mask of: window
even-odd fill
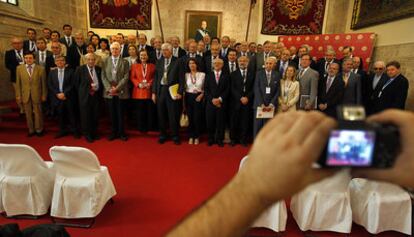
[[[8,3],[14,5],[16,5],[17,6],[18,4],[18,0],[0,0],[0,2]]]

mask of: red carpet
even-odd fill
[[[101,164],[108,166],[111,175],[117,191],[114,204],[108,204],[97,218],[94,226],[90,229],[67,228],[70,234],[77,237],[89,236],[143,236],[147,237],[162,236],[184,216],[222,187],[238,170],[239,161],[248,152],[248,148],[226,146],[222,149],[216,146],[206,147],[205,138],[199,146],[184,144],[180,146],[173,145],[171,141],[163,145],[158,145],[156,133],[152,133],[145,135],[129,131],[130,140],[126,142],[117,141],[111,142],[106,141],[107,130],[102,132],[100,141],[90,144],[83,139],[77,140],[72,137],[54,139],[57,129],[54,122],[46,121],[47,134],[43,137],[26,138],[27,131],[24,118],[13,114],[5,116],[0,124],[0,143],[18,143],[27,144],[34,147],[45,160],[50,160],[48,153],[50,147],[56,145],[81,146],[88,148],[95,152],[100,160]],[[51,223],[50,218],[46,216],[38,220],[19,220],[0,218],[0,225],[7,223],[16,222],[23,228],[41,223]],[[286,232],[280,235],[287,236],[304,236],[290,215]],[[361,227],[354,225],[352,234],[347,236],[372,236]],[[276,236],[276,234],[266,230],[256,230],[250,233],[253,236]],[[340,234],[313,232],[306,232],[305,236],[346,236]],[[404,236],[395,232],[387,232],[378,236]],[[101,127],[108,127],[107,123],[101,123]]]

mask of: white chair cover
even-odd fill
[[[50,150],[50,155],[53,161],[56,172],[56,176],[51,208],[51,216],[61,218],[92,218],[97,216],[101,211],[105,205],[116,193],[116,191],[106,166],[101,166],[95,154],[88,149],[79,147],[53,146]]]
[[[400,232],[411,236],[412,226],[412,208],[411,199],[408,193],[397,185],[383,182],[370,181],[365,179],[356,178],[352,180],[349,187],[351,198],[351,204],[354,222],[365,227],[367,231],[373,234],[377,234],[381,232],[391,230]]]
[[[350,205],[350,200],[348,186],[351,179],[349,172],[350,171],[344,170],[331,177],[309,186],[299,193],[292,197],[290,208],[294,218],[302,231],[312,230],[313,231],[331,231],[343,233],[350,233],[352,225],[352,213]]]
[[[263,212],[259,218],[255,220],[251,227],[263,227],[268,228],[276,232],[281,232],[286,230],[287,218],[287,210],[285,201],[280,201],[273,204],[273,205]],[[248,161],[248,157],[246,155],[241,161],[240,163],[239,170],[242,168],[244,164]]]
[[[29,215],[38,216],[46,214],[50,206],[53,189],[54,175],[54,171],[50,162],[45,162],[33,148],[29,146],[21,144],[0,144],[0,212],[6,212],[7,216],[24,215]]]

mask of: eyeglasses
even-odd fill
[[[383,70],[385,68],[374,68],[374,70]]]

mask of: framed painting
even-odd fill
[[[393,21],[412,16],[414,16],[414,1],[412,0],[385,1],[382,0],[354,0],[353,14],[352,16],[351,29],[358,29],[382,23]]]
[[[184,39],[194,38],[197,41],[201,40],[207,33],[211,37],[221,37],[221,28],[222,12],[206,11],[186,11]]]

